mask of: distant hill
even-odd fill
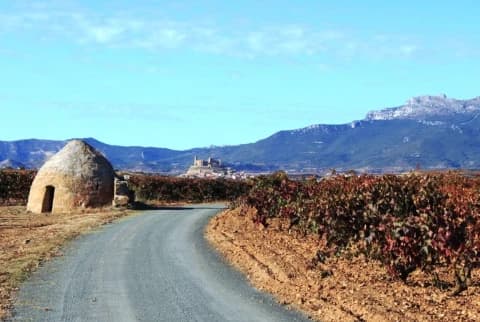
[[[468,100],[451,99],[444,96],[423,96],[410,99],[405,105],[369,112],[365,119],[341,125],[313,125],[305,128],[278,132],[269,137],[253,143],[233,146],[201,148],[179,151],[162,148],[142,147],[126,147],[109,145],[88,137],[86,141],[104,153],[111,161],[116,168],[150,172],[182,172],[186,170],[196,154],[199,158],[215,157],[238,170],[257,171],[269,171],[279,169],[289,170],[297,172],[320,172],[334,168],[340,170],[352,169],[374,171],[402,171],[420,167],[424,169],[451,168],[480,168],[480,97]],[[21,164],[29,168],[38,168],[50,156],[61,148],[67,141],[23,140],[10,142],[0,141],[0,163],[8,159],[10,164]]]
[[[19,162],[14,160],[7,159],[0,162],[0,169],[6,169],[4,168],[15,169],[23,169],[27,167],[23,164]]]
[[[187,158],[190,162],[190,154],[185,159],[185,164],[177,165],[177,162],[170,162],[169,160],[174,157],[182,159],[183,152],[160,148],[138,147],[128,147],[109,145],[92,138],[83,138],[86,142],[93,146],[107,156],[116,169],[120,169],[151,172],[174,171],[177,169],[182,172],[187,163]],[[33,139],[31,140],[9,141],[0,141],[0,160],[8,160],[23,164],[26,168],[38,168],[51,156],[60,150],[69,140],[62,141],[42,140]]]

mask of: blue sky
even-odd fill
[[[0,0],[0,140],[15,140],[28,138],[61,139],[76,137],[94,137],[109,144],[154,146],[178,149],[212,145],[226,145],[253,142],[280,130],[297,128],[320,123],[344,123],[363,118],[369,110],[400,105],[413,96],[444,93],[451,97],[464,99],[480,96],[479,76],[480,72],[480,4],[476,1],[296,1],[199,1],[147,1]]]

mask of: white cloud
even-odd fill
[[[416,52],[418,48],[416,45],[404,45],[400,46],[400,52],[406,56],[410,56]]]
[[[266,46],[265,35],[261,32],[251,32],[245,36],[245,41],[249,49],[255,53],[260,53],[264,52],[269,49]]]
[[[116,37],[121,34],[124,30],[124,28],[117,26],[91,26],[91,27],[87,29],[87,32],[96,42],[101,43],[109,43],[115,40]]]
[[[352,32],[346,32],[338,28],[316,29],[311,26],[289,24],[251,28],[244,25],[240,28],[225,27],[211,23],[195,23],[170,20],[153,13],[136,14],[132,13],[118,13],[98,14],[79,9],[52,9],[46,5],[25,7],[13,12],[0,14],[0,36],[4,33],[22,33],[35,32],[51,38],[63,38],[84,46],[110,46],[120,48],[138,48],[155,51],[183,49],[213,54],[252,58],[266,56],[308,56],[321,55],[347,60],[351,60],[358,56],[372,59],[391,58],[408,59],[414,57],[420,50],[425,51],[424,44],[418,37],[398,36],[385,34],[377,35],[368,35]],[[430,44],[433,51],[436,44]],[[422,43],[422,48],[417,44]]]
[[[339,46],[343,46],[341,41],[343,37],[343,33],[339,32],[311,30],[303,26],[289,25],[261,29],[248,32],[244,34],[237,35],[234,45],[249,57],[262,56],[266,55],[270,56],[293,55],[313,55],[324,52],[332,51]]]
[[[130,43],[134,46],[150,49],[159,49],[163,48],[172,49],[180,47],[187,38],[187,33],[181,30],[170,27],[164,27],[158,26],[158,29],[152,31],[142,39],[134,40]]]

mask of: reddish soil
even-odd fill
[[[287,223],[274,219],[267,228],[253,223],[254,210],[250,210],[246,215],[242,215],[239,209],[224,212],[224,213],[212,219],[206,230],[206,236],[213,246],[221,252],[230,263],[245,274],[254,286],[274,295],[279,302],[303,311],[314,320],[329,321],[480,321],[480,273],[478,269],[473,271],[473,285],[458,296],[452,296],[453,282],[451,275],[440,269],[440,276],[449,288],[442,290],[434,286],[431,277],[419,272],[413,272],[406,283],[390,278],[382,265],[375,261],[368,261],[361,256],[345,255],[327,259],[323,264],[311,261],[322,247],[322,242],[315,236],[305,236],[293,231],[288,232]]]

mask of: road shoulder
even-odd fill
[[[227,211],[211,220],[206,229],[206,238],[232,265],[244,273],[251,283],[257,288],[272,294],[280,303],[289,305],[304,312],[312,318],[323,321],[448,321],[456,320],[467,321],[478,321],[480,317],[480,285],[473,285],[465,294],[455,297],[428,284],[429,280],[420,274],[412,276],[412,280],[407,284],[388,278],[383,267],[374,261],[369,262],[360,257],[342,258],[330,258],[323,264],[311,263],[322,243],[312,236],[304,236],[292,231],[288,233],[281,225],[287,224],[277,220],[272,221],[267,229],[253,223],[251,211],[244,215],[237,209],[232,211]]]
[[[69,241],[82,234],[93,230],[103,225],[132,214],[132,212],[121,210],[104,210],[93,212],[48,215],[28,213],[24,206],[14,206],[10,207],[0,207],[0,252],[0,320],[5,319],[9,316],[15,294],[20,284],[24,281],[47,260],[62,255],[61,248]]]

